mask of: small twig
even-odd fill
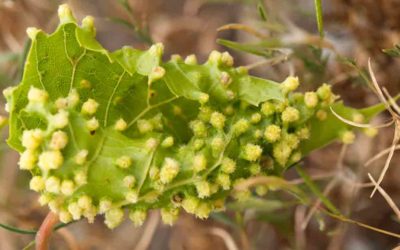
[[[159,213],[155,212],[150,214],[150,216],[143,231],[142,237],[141,237],[139,241],[136,245],[134,249],[137,250],[144,250],[148,249],[149,246],[156,230],[159,223],[159,219],[160,219]]]
[[[251,27],[247,25],[235,23],[230,24],[224,25],[218,28],[217,31],[232,30],[239,30],[243,31],[247,33],[255,36],[262,39],[266,39],[269,37],[266,35],[261,33],[252,27]]]
[[[212,227],[209,232],[212,234],[217,236],[221,238],[225,244],[226,248],[229,250],[237,250],[239,249],[236,244],[232,236],[225,230],[221,228],[213,227]]]
[[[289,59],[290,53],[283,53],[283,54],[270,59],[263,60],[243,67],[246,68],[244,69],[250,70],[255,68],[258,67],[266,65],[271,66],[281,63]]]
[[[379,186],[379,185],[369,173],[368,176],[371,181],[377,189],[379,192],[381,194],[388,204],[392,209],[396,215],[399,220],[400,220],[400,211],[396,204],[394,202],[391,198],[381,186]]]
[[[367,167],[372,163],[382,157],[389,153],[390,153],[391,149],[392,151],[392,146],[389,147],[383,150],[368,160],[364,165],[366,167]],[[400,145],[396,145],[394,149],[395,151],[400,149]]]
[[[41,225],[37,233],[35,238],[36,246],[36,250],[48,250],[49,240],[52,234],[53,230],[53,228],[58,221],[59,220],[57,215],[52,212],[49,212],[48,214]]]
[[[395,148],[398,143],[400,139],[400,132],[398,127],[396,126],[395,129],[392,145],[391,149],[387,158],[383,169],[382,170],[378,180],[377,183],[376,187],[375,187],[370,196],[372,198],[376,191],[378,186],[380,185],[388,169],[392,158],[394,154]],[[397,121],[396,124],[397,125]]]

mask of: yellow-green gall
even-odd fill
[[[75,185],[73,181],[69,180],[63,180],[61,184],[61,188],[60,190],[63,195],[68,196],[72,195],[75,190]]]
[[[139,195],[137,191],[135,190],[131,190],[126,193],[125,198],[129,203],[133,203],[133,204],[138,202]]]
[[[251,175],[258,175],[261,171],[261,166],[258,164],[251,164],[250,168],[249,168]]]
[[[233,128],[234,134],[238,136],[246,132],[249,128],[249,122],[245,119],[243,118],[239,120],[233,125]]]
[[[205,143],[203,139],[195,139],[193,142],[193,147],[195,150],[199,150],[203,147]]]
[[[310,132],[308,128],[307,127],[303,127],[299,129],[296,132],[296,134],[300,140],[304,140],[309,139],[310,135]]]
[[[190,126],[193,132],[196,137],[205,137],[207,134],[207,129],[205,125],[202,121],[198,120],[195,120],[190,123]]]
[[[230,77],[229,73],[228,73],[224,71],[223,71],[220,76],[220,81],[222,85],[226,87],[232,82],[232,78]]]
[[[75,183],[79,186],[85,185],[87,182],[87,175],[86,171],[82,170],[75,172],[74,179]]]
[[[63,98],[61,97],[57,99],[55,103],[56,107],[58,110],[62,109],[66,109],[68,106],[68,102],[67,98]]]
[[[31,170],[34,168],[38,158],[37,153],[33,150],[27,149],[29,150],[25,150],[21,155],[18,163],[20,167],[20,169],[25,170]]]
[[[149,171],[149,175],[150,179],[154,181],[155,180],[159,179],[159,175],[160,171],[158,167],[154,166],[152,166]]]
[[[98,129],[99,127],[99,121],[94,117],[93,116],[90,120],[86,121],[86,128],[90,131],[94,131]]]
[[[234,62],[234,61],[233,57],[229,54],[230,53],[226,51],[221,54],[221,63],[225,65],[226,66],[230,67],[233,66]]]
[[[264,102],[261,107],[261,111],[265,116],[269,116],[275,113],[276,111],[274,104],[271,104],[273,103],[266,101],[268,102]]]
[[[251,192],[247,189],[245,190],[236,190],[233,192],[233,196],[237,201],[241,202],[245,201],[249,199],[251,195]]]
[[[161,146],[165,148],[168,148],[174,145],[174,138],[171,136],[166,137],[163,141],[162,140]]]
[[[301,160],[302,156],[301,152],[297,151],[298,152],[293,153],[291,157],[290,156],[290,160],[292,163],[299,162]]]
[[[84,102],[81,109],[81,113],[84,114],[91,115],[95,114],[98,108],[99,104],[93,99],[89,98],[86,102]]]
[[[197,65],[198,62],[197,59],[196,55],[192,54],[190,55],[189,55],[185,58],[184,62],[187,64],[192,65]]]
[[[122,118],[121,118],[117,120],[114,126],[115,130],[119,131],[123,131],[126,130],[127,126],[127,125],[126,121]]]
[[[42,170],[47,171],[53,169],[58,169],[62,165],[64,160],[62,155],[60,151],[56,150],[53,150],[49,151],[45,151],[40,154],[39,157],[38,165]]]
[[[351,131],[346,131],[342,133],[341,134],[341,140],[343,144],[352,144],[354,142],[355,138],[355,134]]]
[[[229,105],[225,107],[223,113],[224,111],[224,114],[228,116],[233,115],[235,111],[232,105]]]
[[[43,193],[45,194],[41,194],[39,197],[38,201],[41,206],[43,206],[49,203],[52,199],[52,195],[48,193]]]
[[[262,148],[258,145],[252,144],[253,143],[249,143],[245,145],[243,149],[243,155],[242,155],[245,160],[252,161],[257,161],[261,156],[262,152]]]
[[[256,194],[259,196],[263,196],[267,194],[268,190],[267,186],[263,185],[258,185],[255,190]]]
[[[146,219],[147,215],[146,211],[141,209],[134,209],[136,210],[131,210],[129,213],[129,219],[133,222],[134,226],[136,226],[137,227],[142,225]]]
[[[34,176],[30,181],[29,185],[30,189],[37,192],[41,191],[45,189],[45,183],[44,179],[40,176]]]
[[[51,199],[48,203],[49,209],[54,213],[58,214],[60,210],[61,206],[60,200],[56,199]]]
[[[50,122],[50,123],[53,127],[57,129],[61,129],[67,126],[68,124],[68,117],[69,115],[67,111],[63,110],[59,110],[55,115],[51,117]]]
[[[363,131],[365,135],[371,138],[375,137],[377,135],[378,131],[376,128],[364,128]]]
[[[80,196],[77,202],[78,206],[83,209],[83,211],[90,209],[90,208],[92,205],[92,199],[87,195],[83,195],[81,196]]]
[[[61,210],[59,213],[59,218],[62,223],[67,223],[71,221],[72,220],[72,216],[69,212],[65,210]]]
[[[278,163],[282,166],[285,166],[289,158],[292,151],[291,147],[290,147],[285,143],[287,142],[279,142],[273,146],[273,156]]]
[[[88,223],[93,223],[96,215],[97,215],[98,211],[96,206],[92,205],[89,208],[84,210],[83,213],[84,217],[86,217],[88,221]]]
[[[207,166],[207,161],[206,157],[202,154],[201,153],[196,155],[195,155],[193,159],[193,171],[197,173],[198,172],[205,170]]]
[[[111,209],[112,207],[112,201],[110,199],[106,198],[101,198],[99,202],[99,213],[103,214],[104,213],[105,213]]]
[[[124,155],[116,159],[116,165],[121,168],[125,169],[131,166],[132,164],[132,160],[130,156]]]
[[[286,78],[281,84],[282,89],[283,93],[288,93],[293,91],[297,89],[299,85],[299,82],[298,77],[297,77],[290,76]]]
[[[297,148],[300,142],[299,138],[294,134],[285,133],[282,140],[287,146],[293,150],[293,149]]]
[[[224,139],[220,136],[215,136],[211,141],[211,148],[214,155],[220,154],[223,149],[224,149],[225,143]]]
[[[24,130],[22,136],[22,144],[26,149],[30,149],[32,150],[38,148],[39,146],[42,142],[44,137],[44,133],[42,130],[38,129],[35,129],[31,130]]]
[[[51,140],[49,144],[50,149],[56,150],[60,150],[64,148],[67,145],[68,141],[68,137],[66,133],[62,131],[57,131],[52,134]]]
[[[48,93],[44,90],[39,89],[34,87],[31,87],[28,93],[28,98],[29,102],[35,103],[39,103],[44,104],[48,99]]]
[[[79,165],[84,165],[82,164],[86,163],[88,154],[89,153],[88,150],[84,149],[82,150],[80,150],[75,156],[75,163]]]
[[[200,203],[196,209],[194,214],[195,214],[196,217],[202,219],[207,219],[212,210],[212,206],[207,202],[200,202]]]
[[[227,190],[229,190],[231,185],[231,183],[230,176],[227,174],[223,173],[219,173],[217,176],[216,181],[216,183],[222,187],[222,189]]]
[[[258,129],[256,129],[253,133],[253,138],[255,138],[257,140],[261,138],[262,138],[263,134],[262,130]]]
[[[79,94],[77,90],[76,89],[72,89],[68,95],[67,98],[67,106],[71,108],[75,107],[79,102],[80,100]]]
[[[202,106],[201,108],[200,106],[198,117],[201,121],[206,122],[208,122],[210,120],[212,112],[213,112],[210,107],[206,106]]]
[[[157,67],[154,67],[149,75],[149,83],[156,81],[160,79],[164,76],[166,72],[164,68],[160,66],[155,66]]]
[[[184,198],[182,202],[182,208],[188,213],[194,214],[200,202],[198,198],[191,196]]]
[[[154,129],[153,125],[150,121],[143,119],[141,119],[137,121],[137,126],[140,133],[145,133],[150,132]]]
[[[224,125],[225,125],[226,117],[222,114],[218,112],[213,112],[211,115],[210,120],[210,124],[214,127],[218,129],[223,129]]]
[[[69,204],[67,208],[69,212],[72,216],[73,219],[75,220],[79,220],[81,218],[82,214],[82,208],[80,207],[79,206],[76,202],[73,202]]]
[[[326,111],[321,109],[317,111],[316,114],[317,119],[321,121],[326,120],[328,115]]]
[[[54,176],[50,176],[52,177],[47,178],[45,182],[45,190],[50,193],[60,194],[60,188],[61,182],[60,184],[60,179]]]
[[[198,97],[198,102],[199,100],[200,104],[204,104],[208,102],[209,100],[209,95],[206,93],[200,93]]]
[[[146,141],[145,145],[146,149],[150,151],[155,150],[159,143],[157,139],[155,138],[150,138]]]
[[[352,118],[353,122],[358,123],[363,123],[365,121],[365,117],[361,114],[360,113],[357,113],[353,114]]]
[[[198,194],[199,199],[200,198],[205,198],[210,196],[211,194],[211,187],[210,183],[205,180],[200,181],[196,182],[195,186]]]
[[[292,107],[287,107],[282,113],[281,118],[284,123],[289,123],[297,121],[300,117],[300,113],[299,112],[296,108]]]
[[[26,33],[31,40],[34,40],[35,39],[37,35],[41,30],[36,28],[37,27],[29,27],[26,29]]]
[[[163,222],[168,225],[173,225],[178,218],[179,213],[179,209],[175,208],[162,208],[161,211],[161,217]]]
[[[209,54],[208,63],[215,64],[219,65],[221,61],[222,54],[219,52],[215,50],[214,50]]]
[[[116,227],[122,222],[124,215],[124,213],[122,209],[118,208],[115,208],[111,209],[105,213],[105,224],[111,229],[115,228]]]
[[[250,120],[252,124],[256,124],[260,122],[262,117],[261,118],[261,114],[257,113],[253,113],[250,119]]]
[[[330,99],[331,99],[332,95],[331,86],[325,83],[317,89],[317,94],[320,99],[326,101]]]
[[[221,171],[227,174],[232,174],[236,169],[236,162],[233,160],[227,157],[226,157],[222,160],[221,167]]]
[[[304,96],[304,102],[306,106],[306,107],[311,108],[315,108],[318,104],[318,95],[314,92],[306,92]]]
[[[176,177],[179,172],[179,167],[180,169],[179,163],[175,160],[171,158],[166,158],[160,172],[160,179],[161,183],[165,184],[169,183]]]
[[[61,24],[68,23],[76,23],[76,20],[72,13],[71,9],[69,8],[68,4],[63,4],[58,7],[58,16]]]
[[[90,16],[87,16],[83,18],[82,23],[82,27],[87,31],[92,32],[90,33],[95,33],[94,21],[94,17]]]
[[[123,185],[128,188],[133,188],[136,182],[136,178],[132,175],[127,175],[129,176],[125,176],[123,180]]]
[[[265,129],[264,133],[264,137],[268,142],[273,143],[280,139],[281,137],[281,128],[279,126],[275,125],[268,125]]]

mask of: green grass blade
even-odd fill
[[[340,212],[333,204],[320,190],[317,186],[312,180],[308,174],[298,165],[295,168],[298,173],[308,187],[321,201],[331,212],[337,215],[338,215],[342,214]]]
[[[324,29],[322,13],[322,0],[314,0],[314,2],[316,13],[316,17],[318,29],[321,38],[325,37],[324,36]]]

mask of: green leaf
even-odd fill
[[[398,44],[396,44],[393,48],[387,49],[383,49],[383,52],[390,56],[395,57],[400,57],[400,45]]]
[[[310,139],[303,142],[301,147],[304,155],[308,155],[311,151],[325,146],[340,138],[341,133],[345,131],[354,129],[353,127],[345,123],[337,118],[332,112],[328,111],[326,119],[322,121],[315,117],[311,119],[310,124],[310,133],[311,131]],[[385,110],[385,106],[382,104],[377,104],[377,105],[362,109],[354,109],[344,106],[343,102],[339,102],[332,105],[332,109],[339,115],[345,118],[345,119],[352,120],[354,115],[358,114],[362,114],[367,122],[378,114]]]
[[[260,17],[263,21],[267,21],[268,20],[268,16],[266,11],[265,9],[264,2],[261,0],[259,0],[257,4],[257,9]]]
[[[316,110],[327,111],[332,99],[320,101],[317,107],[306,107],[303,95],[299,93],[291,93],[297,86],[297,79],[291,76],[281,84],[268,80],[250,76],[240,67],[235,69],[233,59],[227,52],[222,53],[213,51],[205,63],[199,65],[193,56],[184,61],[178,58],[166,62],[162,61],[163,46],[157,43],[144,51],[127,47],[110,53],[96,40],[91,18],[85,18],[81,27],[77,25],[67,6],[62,5],[59,12],[61,22],[55,33],[49,34],[33,29],[28,32],[32,41],[25,65],[23,77],[19,85],[5,91],[9,113],[9,145],[21,153],[20,167],[34,175],[29,186],[41,194],[40,201],[50,207],[64,223],[85,217],[91,222],[97,214],[105,213],[105,222],[112,229],[122,221],[124,208],[128,210],[135,224],[143,223],[146,212],[151,209],[161,208],[163,220],[167,223],[172,223],[181,207],[201,218],[206,218],[213,211],[221,208],[237,182],[257,175],[267,177],[278,187],[286,190],[303,199],[301,191],[277,178],[269,175],[281,172],[298,160],[301,151],[305,155],[312,150],[325,145],[339,136],[338,132],[327,132],[331,128],[337,129],[345,126],[330,115],[325,121],[315,119]],[[346,108],[341,103],[333,105],[339,114],[350,115],[354,112],[362,112],[368,119],[382,109],[376,108],[358,111]],[[311,139],[307,141],[297,133],[311,126]],[[262,159],[271,159],[271,168],[261,168]],[[278,136],[274,131],[266,133],[266,128],[272,124],[279,128]],[[275,141],[271,141],[270,136],[275,136]]]

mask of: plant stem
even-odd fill
[[[49,240],[52,234],[53,230],[53,228],[58,221],[58,216],[52,212],[49,212],[48,214],[41,225],[37,233],[35,238],[36,244],[36,250],[48,250],[48,248]]]

